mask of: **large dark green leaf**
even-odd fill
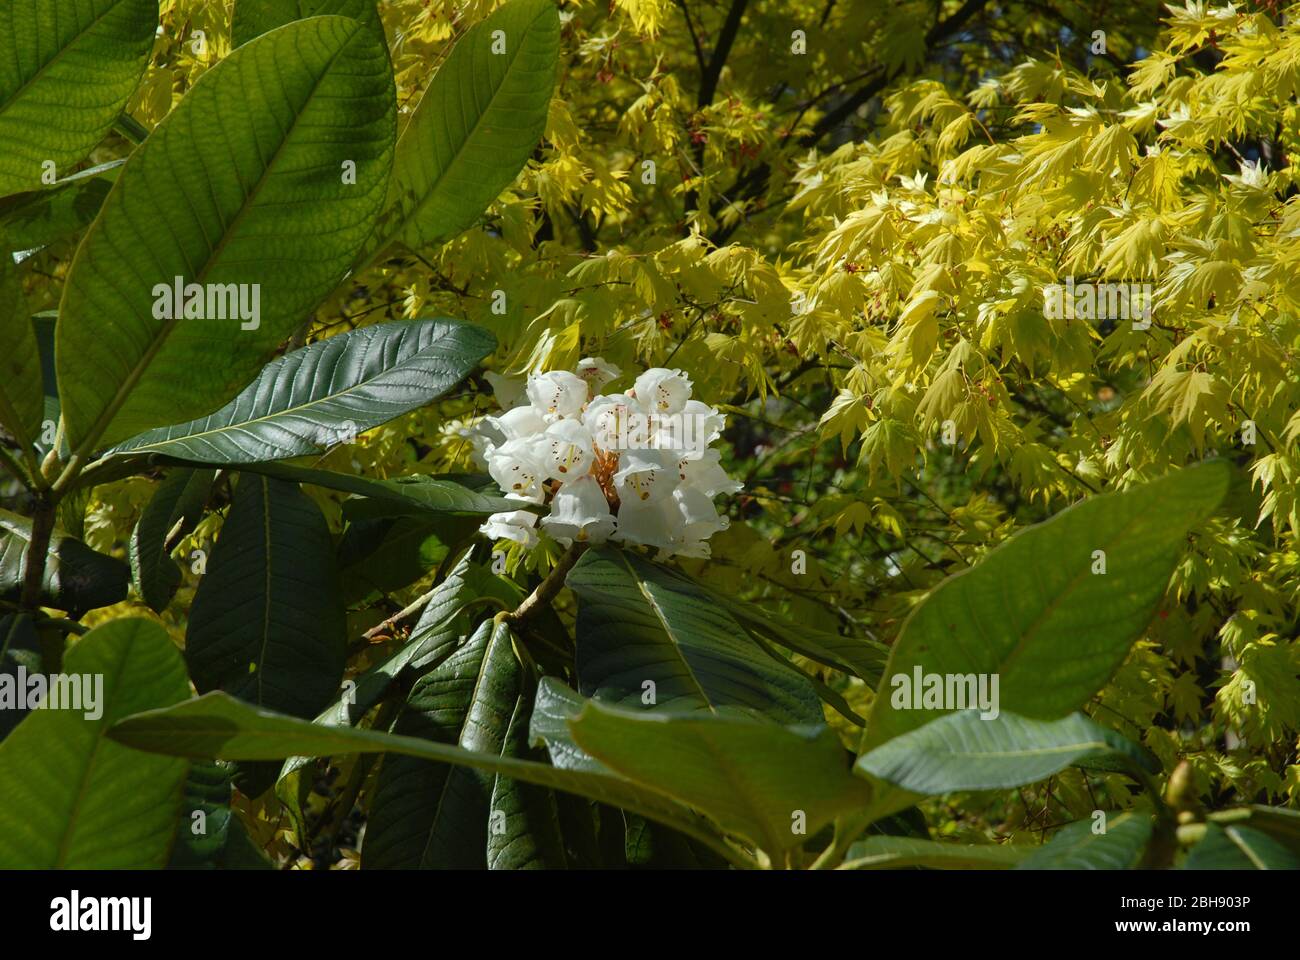
[[[387,50],[370,29],[347,17],[320,17],[289,24],[238,49],[204,74],[130,158],[77,251],[64,291],[57,331],[60,392],[71,448],[83,454],[158,426],[209,413],[238,393],[279,344],[340,281],[371,228],[387,189],[395,127],[395,100]],[[167,303],[166,292],[177,278],[205,286],[214,316],[183,317]],[[243,292],[250,308],[254,290],[260,299],[256,326],[230,314],[229,294]],[[349,164],[355,164],[355,183],[348,182]]]
[[[1017,865],[1017,869],[1118,870],[1138,868],[1154,831],[1152,819],[1148,814],[1125,813],[1108,819],[1103,833],[1094,833],[1092,818],[1072,824],[1059,831],[1053,839]]]
[[[144,750],[178,756],[251,760],[279,759],[294,756],[326,756],[368,752],[398,754],[465,766],[562,791],[615,806],[666,824],[702,842],[732,860],[736,856],[701,818],[661,793],[622,778],[573,770],[559,770],[549,765],[508,756],[467,750],[450,744],[358,728],[322,725],[256,708],[220,692],[213,692],[174,707],[144,712],[117,724],[109,734],[119,742]]]
[[[383,38],[383,29],[373,0],[237,0],[231,29],[234,46],[240,46],[267,32],[294,21],[314,16],[331,15],[345,16],[365,22]]]
[[[492,788],[487,838],[487,864],[490,869],[559,869],[568,865],[557,800],[553,791],[497,773]],[[527,697],[520,695],[516,699],[503,746],[503,756],[527,758],[530,705]]]
[[[86,718],[84,710],[44,709],[33,711],[0,745],[0,868],[140,869],[161,867],[166,864],[180,808],[187,763],[136,751],[105,739],[105,730],[128,714],[185,700],[190,690],[176,646],[160,627],[143,619],[128,618],[111,621],[87,633],[68,653],[63,668],[66,676],[99,677],[98,718]]]
[[[1201,870],[1300,870],[1300,855],[1266,833],[1248,826],[1233,824],[1224,826],[1214,823],[1208,823],[1203,837],[1192,849],[1183,865],[1184,869]]]
[[[919,727],[946,710],[897,708],[893,704],[891,677],[912,675],[918,667],[928,674],[999,676],[1001,709],[1034,718],[1058,718],[1080,707],[1109,680],[1156,611],[1190,530],[1216,510],[1230,487],[1230,466],[1222,460],[1179,471],[1126,492],[1090,498],[1013,537],[973,567],[941,583],[908,618],[895,645],[872,707],[863,750]],[[1106,573],[1094,574],[1094,551],[1105,551]]]
[[[87,155],[106,134],[139,81],[157,29],[159,9],[155,0],[7,0],[0,18],[0,128],[0,196],[41,186],[45,161],[53,161],[58,174]]]
[[[1080,761],[1111,757],[1133,768],[1151,770],[1154,764],[1141,749],[1116,732],[1102,727],[1078,713],[1055,721],[1036,721],[1008,713],[986,717],[973,710],[949,714],[897,737],[858,758],[855,769],[918,794],[940,794],[958,791],[1010,788],[1040,780]]]
[[[362,854],[364,867],[484,869],[493,779],[480,771],[396,755],[386,759],[380,771],[370,812]],[[508,627],[485,621],[470,640],[443,663],[416,682],[392,731],[397,734],[456,744],[469,751],[502,754],[519,695],[520,673]]]
[[[96,551],[56,529],[50,540],[42,581],[41,604],[78,614],[86,611],[118,602],[126,597],[130,570],[125,563]],[[26,568],[26,552],[32,536],[32,521],[28,518],[0,509],[0,599],[15,601],[21,597]]]
[[[129,553],[133,582],[143,601],[153,610],[160,612],[169,604],[180,583],[180,571],[170,554],[177,543],[195,529],[202,516],[215,476],[214,470],[181,468],[171,471],[161,482],[133,530],[129,546]]]
[[[34,328],[27,310],[20,283],[10,258],[0,250],[0,343],[4,344],[3,356],[0,360],[0,427],[7,429],[21,449],[30,449],[40,432],[43,411],[41,362]]]
[[[790,723],[819,723],[823,718],[820,704],[808,680],[788,665],[773,659],[755,645],[727,612],[684,575],[626,552],[613,549],[588,550],[568,574],[567,582],[579,598],[577,629],[577,666],[580,692],[585,696],[618,704],[641,706],[647,682],[654,683],[655,705],[667,711],[706,710],[739,710]]]
[[[315,715],[339,688],[345,660],[346,623],[329,527],[316,504],[292,484],[244,473],[238,480],[231,508],[194,597],[186,640],[185,658],[198,691],[223,690],[251,702],[303,717]]]
[[[569,725],[577,745],[604,765],[629,779],[666,794],[706,814],[728,832],[745,837],[772,855],[799,845],[839,815],[866,807],[871,797],[868,785],[850,773],[843,748],[836,736],[824,727],[785,727],[761,720],[696,712],[676,715],[611,707],[592,700]]]
[[[460,38],[430,83],[398,143],[392,186],[382,217],[362,262],[396,240],[416,250],[445,241],[468,228],[514,179],[534,149],[544,129],[555,79],[560,33],[559,17],[551,0],[513,0],[470,29]]]
[[[432,402],[458,383],[496,346],[493,336],[484,329],[450,320],[435,319],[400,323],[385,323],[335,336],[288,354],[271,363],[225,407],[198,420],[148,431],[113,448],[117,453],[154,453],[192,462],[219,464],[243,464],[319,453],[333,445],[355,439],[358,434]]]

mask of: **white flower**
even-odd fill
[[[719,515],[710,496],[697,487],[689,486],[679,486],[673,493],[673,500],[682,520],[683,538],[687,541],[702,541],[708,539],[712,534],[728,528],[729,518]]]
[[[546,423],[542,416],[531,406],[526,405],[511,409],[499,416],[487,416],[467,432],[473,446],[473,459],[481,467],[486,467],[488,457],[496,447],[509,440],[514,440],[532,436],[545,430]]]
[[[658,414],[672,414],[680,412],[691,396],[692,382],[679,369],[653,368],[641,374],[636,380],[634,386],[634,393],[644,412]]]
[[[465,433],[474,441],[475,455],[510,499],[544,505],[539,527],[561,544],[617,542],[655,548],[660,556],[709,557],[709,538],[728,527],[728,518],[717,511],[712,498],[743,488],[722,469],[720,453],[710,447],[724,431],[727,419],[715,407],[691,398],[692,382],[680,369],[655,368],[642,373],[627,393],[602,395],[597,392],[622,372],[601,358],[583,358],[574,373],[554,371],[529,377],[525,389],[528,403],[517,405],[518,386],[504,377],[490,377],[506,412],[485,418]],[[486,537],[510,539],[531,548],[538,540],[538,517],[529,511],[493,514],[479,529]]]
[[[636,412],[633,401],[624,394],[598,396],[588,403],[582,417],[582,423],[588,430],[595,445],[603,450],[610,451],[620,449],[621,438],[626,439],[632,414]]]
[[[578,363],[575,374],[588,383],[590,393],[594,394],[607,383],[621,376],[621,370],[616,366],[607,362],[602,358],[584,358]]]
[[[590,432],[578,420],[559,420],[546,428],[541,447],[546,478],[564,481],[581,477],[588,474],[595,459]]]
[[[562,483],[551,505],[551,513],[542,520],[542,525],[553,538],[567,546],[574,540],[596,544],[603,543],[615,530],[615,522],[604,493],[595,479],[589,475]]]
[[[697,489],[710,498],[722,493],[734,493],[744,488],[742,483],[728,476],[720,464],[720,453],[715,449],[707,449],[697,456],[689,454],[678,461],[678,476],[681,484]]]
[[[620,504],[616,529],[612,539],[623,542],[655,547],[669,552],[681,538],[682,523],[680,514],[671,498],[665,497],[644,502],[624,500]]]
[[[508,498],[541,504],[545,501],[545,492],[542,486],[545,474],[538,446],[538,438],[526,437],[507,441],[491,451],[486,457],[490,474]]]
[[[508,411],[526,403],[525,384],[521,380],[505,376],[489,371],[484,373],[485,378],[492,388],[494,396],[502,409]]]
[[[696,400],[688,400],[680,413],[659,415],[654,418],[654,446],[661,449],[675,449],[685,451],[690,455],[698,456],[714,441],[720,437],[727,419],[716,408]]]
[[[565,418],[578,416],[589,395],[587,382],[572,373],[565,371],[552,371],[529,377],[526,389],[528,399],[539,412]]]
[[[629,502],[642,501],[654,501],[667,499],[679,482],[679,452],[662,450],[630,450],[623,453],[620,460],[620,468],[613,476],[615,487],[620,499],[620,523],[623,509]]]
[[[522,544],[530,550],[539,540],[534,528],[537,521],[537,515],[525,510],[519,510],[492,514],[484,524],[479,527],[479,531],[493,540],[508,539]]]

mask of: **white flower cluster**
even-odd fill
[[[486,417],[470,431],[478,464],[486,468],[508,498],[551,507],[539,522],[549,535],[566,546],[576,541],[597,544],[610,540],[659,548],[660,555],[709,557],[708,537],[729,525],[712,504],[714,496],[738,491],[743,487],[722,469],[718,451],[709,447],[721,434],[726,419],[715,408],[691,398],[691,381],[678,369],[653,368],[641,374],[627,393],[599,394],[601,388],[622,372],[599,358],[583,359],[574,372],[555,371],[529,377],[525,384],[491,373],[486,374],[504,413]],[[537,541],[538,514],[524,509],[492,515],[479,530],[492,539],[510,539],[531,548]]]

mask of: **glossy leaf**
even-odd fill
[[[345,617],[329,528],[317,505],[294,485],[246,473],[238,479],[231,508],[194,597],[186,639],[185,658],[198,691],[223,690],[247,701],[300,716],[314,716],[337,690],[343,674],[346,638]]]
[[[1114,757],[1135,768],[1150,769],[1154,764],[1141,749],[1117,733],[1100,726],[1078,713],[1056,721],[1038,721],[1003,712],[996,717],[985,717],[975,710],[949,714],[893,739],[858,758],[856,769],[909,791],[932,795],[959,791],[1009,788],[1041,780],[1071,765],[1096,757]]]
[[[55,175],[84,158],[107,133],[139,81],[153,43],[159,12],[155,0],[9,0],[0,18],[0,49],[7,54],[0,59],[0,142],[6,145],[0,156],[0,196],[40,187],[49,171],[43,164],[52,160]]]
[[[67,676],[100,677],[97,718],[75,709],[36,709],[0,745],[0,826],[0,868],[140,869],[162,867],[167,861],[179,812],[188,763],[143,753],[104,739],[105,730],[127,714],[184,700],[190,691],[178,650],[161,627],[139,618],[114,619],[85,635],[67,654],[62,670]]]
[[[785,722],[821,723],[821,706],[808,680],[788,665],[774,660],[754,644],[730,615],[684,575],[630,553],[606,547],[587,551],[568,574],[567,583],[579,598],[576,661],[581,694],[610,703],[641,706],[646,682],[653,682],[656,706],[666,711],[707,710],[738,710]]]
[[[270,363],[227,405],[202,419],[147,431],[113,448],[117,453],[154,453],[192,462],[232,465],[275,460],[321,452],[336,444],[354,441],[360,433],[430,403],[460,382],[496,346],[492,335],[479,327],[448,320],[425,320],[406,323],[385,323],[334,336],[286,355]]]
[[[890,682],[895,675],[912,676],[916,666],[930,674],[998,675],[1001,708],[1030,718],[1057,718],[1079,708],[1108,680],[1156,612],[1190,529],[1213,513],[1228,492],[1231,475],[1229,464],[1219,461],[1179,471],[1123,493],[1092,497],[1013,537],[973,567],[944,581],[910,614],[895,645],[872,708],[863,750],[923,725],[944,711],[894,708]],[[1094,551],[1105,551],[1105,574],[1094,573],[1099,559]]]
[[[279,344],[340,281],[371,228],[386,190],[396,122],[393,83],[387,50],[363,24],[341,17],[321,17],[292,23],[236,50],[204,74],[129,159],[78,250],[65,287],[57,330],[60,390],[70,447],[84,452],[168,423],[208,414],[237,394]],[[205,298],[185,296],[182,310],[173,293],[177,276],[186,284],[204,285]],[[348,182],[348,164],[355,164],[355,183]],[[234,309],[239,295],[246,310]]]

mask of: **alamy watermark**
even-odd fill
[[[999,716],[999,674],[949,674],[925,673],[920,665],[915,665],[912,674],[900,673],[891,676],[890,684],[893,689],[890,701],[892,707],[899,710],[916,709],[959,711],[978,708],[982,719],[992,720]]]
[[[1046,284],[1043,289],[1043,314],[1048,319],[1124,320],[1133,322],[1134,329],[1143,330],[1150,328],[1154,293],[1153,284],[1149,282],[1075,282],[1074,276],[1068,276],[1064,283]]]
[[[68,897],[56,897],[51,902],[50,930],[58,932],[107,931],[129,931],[135,941],[151,939],[151,897],[82,897],[75,888]]]
[[[260,283],[201,284],[185,282],[183,276],[176,276],[171,284],[159,283],[153,287],[153,317],[160,320],[195,319],[240,320],[240,330],[252,331],[260,328]]]
[[[21,664],[13,674],[7,673],[0,674],[0,710],[24,709],[29,710],[43,709],[81,711],[86,720],[98,720],[103,714],[103,674],[53,674],[29,673]]]

